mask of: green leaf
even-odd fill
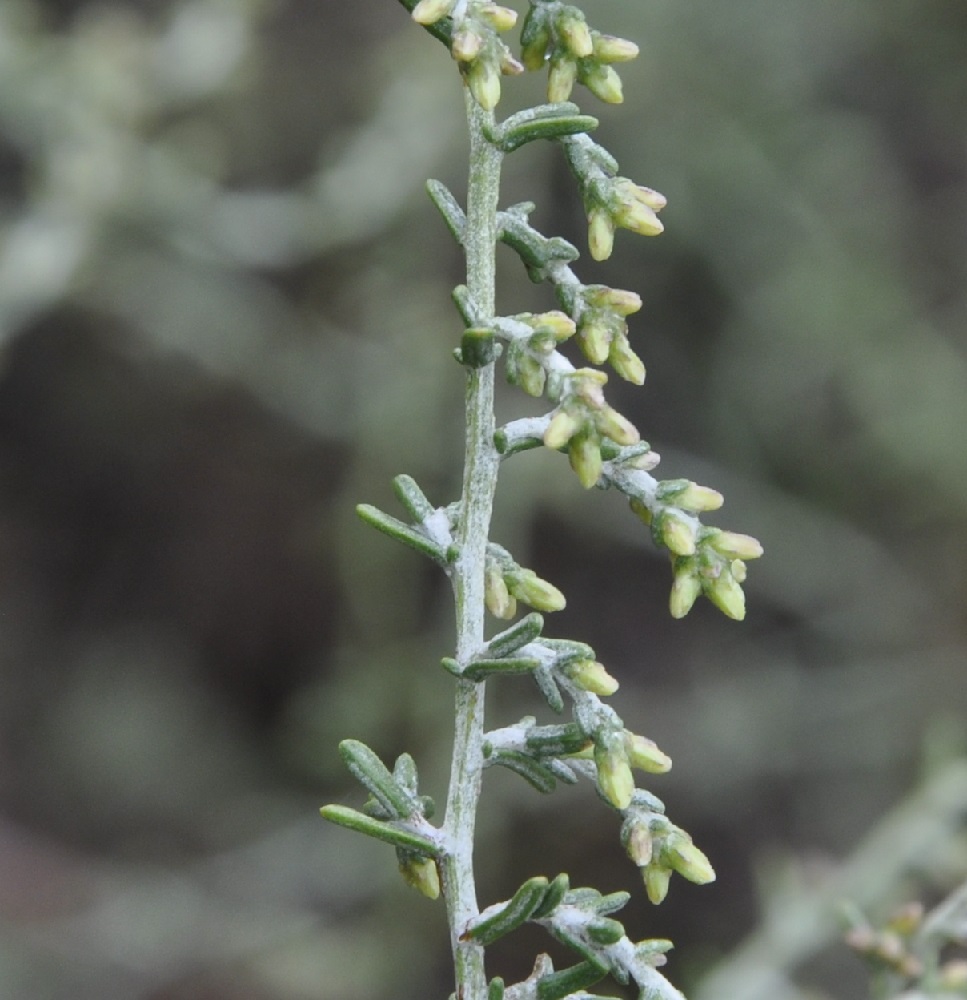
[[[497,764],[515,772],[526,780],[539,791],[546,794],[554,790],[556,786],[556,780],[554,774],[544,765],[532,757],[518,751],[506,750],[499,750],[489,758],[489,763]]]
[[[532,657],[505,657],[498,659],[485,659],[473,660],[462,673],[463,678],[475,681],[482,681],[493,676],[527,673],[532,673],[541,665],[541,661]]]
[[[596,118],[580,113],[576,104],[563,102],[525,110],[510,116],[495,130],[492,140],[503,153],[511,152],[529,142],[540,139],[554,139],[592,131],[600,124]]]
[[[569,889],[569,876],[565,873],[560,873],[548,886],[541,903],[530,917],[535,920],[542,919],[552,913],[563,900]]]
[[[497,658],[506,657],[540,636],[544,622],[542,615],[533,611],[505,630],[492,637],[487,644],[487,650],[490,657]]]
[[[339,749],[340,755],[349,770],[357,780],[367,788],[379,804],[396,818],[405,819],[419,809],[414,796],[407,792],[385,766],[375,752],[365,744],[357,740],[346,739],[340,742]]]
[[[484,919],[476,918],[461,936],[462,940],[472,939],[483,945],[488,946],[529,919],[542,902],[549,884],[547,877],[539,876],[530,879],[519,888],[512,898]]]
[[[446,224],[454,238],[459,244],[463,245],[466,222],[466,216],[456,199],[446,186],[440,181],[431,179],[426,182],[426,189],[431,199],[443,217]]]
[[[527,731],[526,738],[527,747],[542,756],[557,756],[578,753],[590,746],[592,741],[576,723],[536,726]]]
[[[542,976],[537,982],[537,994],[538,1000],[561,1000],[599,981],[606,975],[606,971],[596,964],[590,961],[586,961],[568,969]]]
[[[401,503],[415,521],[422,522],[433,514],[435,509],[426,497],[416,482],[411,476],[403,474],[395,477],[393,481],[394,492]]]
[[[423,533],[409,526],[369,504],[359,504],[356,508],[357,513],[363,520],[380,531],[429,557],[442,566],[447,566],[447,551]]]
[[[440,857],[445,853],[443,849],[432,841],[404,828],[374,819],[349,807],[338,805],[326,805],[319,810],[323,818],[338,825],[351,829],[400,848],[404,848],[429,857]]]

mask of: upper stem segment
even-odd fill
[[[474,829],[483,767],[484,683],[458,679],[455,709],[455,736],[445,826],[452,851],[442,863],[443,888],[448,909],[455,966],[457,995],[462,1000],[486,1000],[487,989],[482,946],[459,938],[468,921],[478,913],[473,866]],[[499,462],[494,443],[494,364],[469,370],[467,378],[465,466],[457,540],[460,553],[452,573],[456,610],[456,660],[465,665],[484,643],[485,596],[484,591],[486,553]],[[467,89],[466,100],[470,139],[470,168],[464,246],[467,265],[467,288],[481,315],[492,316],[495,310],[495,257],[501,154],[485,136],[485,128],[493,123],[493,115],[479,107]]]

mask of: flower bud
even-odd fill
[[[575,8],[569,8],[557,21],[557,29],[559,36],[570,53],[575,59],[584,58],[591,55],[593,51],[593,43],[591,33],[582,13]]]
[[[423,25],[432,25],[449,14],[456,0],[420,0],[413,9],[411,15],[414,21]]]
[[[529,569],[521,569],[508,575],[508,584],[510,592],[514,597],[538,611],[551,612],[561,610],[566,606],[566,600],[561,591]]]
[[[582,486],[586,489],[592,488],[600,478],[603,464],[601,456],[599,439],[596,433],[587,429],[571,438],[569,445],[569,458],[571,466],[577,475]]]
[[[705,854],[692,843],[691,839],[684,831],[674,830],[666,839],[662,848],[662,858],[672,868],[688,880],[699,885],[712,882],[716,878],[714,870]]]
[[[490,58],[482,57],[474,60],[470,65],[467,75],[467,82],[472,94],[480,107],[487,111],[493,110],[499,102],[501,89],[499,69]]]
[[[489,563],[486,569],[485,576],[485,602],[488,609],[495,617],[506,620],[512,618],[516,612],[516,600],[510,593],[503,575],[496,563]]]
[[[588,319],[582,321],[579,334],[579,340],[583,353],[592,364],[603,364],[608,358],[611,346],[612,334],[608,323],[600,313],[595,312],[590,314]]]
[[[652,858],[654,844],[648,823],[636,817],[629,822],[625,823],[621,832],[622,842],[629,857],[638,868],[648,865]]]
[[[740,584],[735,580],[728,568],[724,567],[717,577],[704,579],[703,584],[706,595],[721,611],[734,620],[743,620],[745,616],[745,597]]]
[[[678,506],[687,511],[696,513],[713,511],[719,509],[725,501],[721,493],[708,487],[701,486],[693,482],[688,482],[685,487],[670,498]]]
[[[622,38],[605,34],[595,33],[593,39],[593,55],[595,59],[605,63],[625,62],[636,58],[639,53],[639,47],[632,41]]]
[[[642,385],[645,379],[646,370],[643,362],[630,347],[626,336],[620,336],[613,339],[608,357],[610,363],[617,374],[621,377],[635,385]]]
[[[517,19],[517,12],[510,8],[495,4],[485,4],[477,9],[478,16],[497,31],[502,32],[509,30],[515,26]]]
[[[747,567],[745,562],[738,559],[734,559],[729,563],[730,572],[737,583],[741,584],[745,582],[747,575]]]
[[[640,439],[640,435],[636,427],[625,417],[609,406],[605,407],[595,415],[595,423],[599,433],[609,438],[620,445],[627,446],[637,443]]]
[[[412,857],[400,862],[400,870],[406,883],[416,889],[429,899],[437,899],[440,894],[440,886],[438,870],[434,861],[429,858]]]
[[[659,905],[667,896],[670,884],[671,870],[653,863],[642,868],[642,876],[647,896],[652,904]]]
[[[579,80],[585,86],[597,97],[604,102],[612,104],[618,104],[623,102],[623,91],[621,79],[618,74],[611,66],[600,63],[592,63],[579,71]]]
[[[577,65],[574,60],[558,53],[551,57],[547,87],[547,98],[549,103],[567,102],[577,78]]]
[[[690,560],[676,560],[676,564],[680,562],[684,564],[681,568],[676,568],[669,603],[670,612],[673,618],[681,620],[691,609],[702,590],[701,582]]]
[[[607,697],[614,694],[619,686],[619,682],[611,676],[600,662],[585,659],[572,662],[566,669],[567,676],[579,687],[584,690],[602,697]]]
[[[575,334],[577,328],[573,319],[560,310],[551,310],[532,317],[531,323],[537,331],[547,330],[552,334],[557,342],[563,342]]]
[[[470,63],[479,56],[482,50],[484,39],[479,28],[471,23],[465,23],[453,33],[450,48],[452,57],[459,62]]]
[[[588,212],[588,241],[590,256],[597,261],[603,261],[608,259],[613,251],[615,223],[608,211],[601,207],[597,207]]]
[[[600,291],[595,291],[593,304],[600,307],[604,307],[623,317],[627,316],[640,310],[642,305],[642,298],[635,292],[622,289],[616,289],[603,286],[599,286]],[[591,298],[586,295],[585,300],[591,303]]]
[[[605,743],[595,745],[594,757],[597,768],[598,787],[606,799],[619,810],[625,809],[630,805],[634,790],[634,779],[623,748],[618,741],[609,741]]]
[[[558,450],[570,441],[578,432],[582,425],[582,420],[571,411],[562,407],[555,412],[544,433],[543,442],[546,447],[553,450]]]
[[[521,30],[520,42],[521,46],[521,59],[525,67],[529,70],[534,71],[543,67],[550,39],[550,34],[546,16],[538,5],[532,5],[525,17]]]
[[[625,744],[630,765],[648,773],[659,774],[666,773],[672,768],[672,761],[670,757],[660,750],[653,741],[643,736],[625,731]]]
[[[543,393],[546,379],[545,370],[538,360],[525,352],[521,352],[517,360],[517,367],[516,371],[517,383],[524,392],[538,399]]]
[[[709,538],[708,544],[718,552],[728,557],[744,560],[759,558],[763,553],[763,547],[759,541],[753,537],[745,534],[723,530],[717,532]]]
[[[671,508],[665,508],[654,521],[653,528],[656,534],[656,540],[668,548],[671,553],[677,556],[690,556],[696,551],[695,532],[693,525],[681,514]]]

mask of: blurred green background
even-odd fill
[[[459,254],[421,188],[430,175],[462,191],[465,149],[460,86],[447,54],[390,0],[5,0],[0,6],[0,998],[8,1000],[370,1000],[446,996],[450,989],[443,910],[402,886],[391,852],[319,820],[320,803],[361,800],[337,760],[336,741],[354,735],[389,757],[409,749],[441,801],[450,740],[450,680],[437,664],[451,642],[449,595],[436,572],[354,519],[356,501],[392,507],[391,476],[408,471],[441,504],[458,493],[463,379],[449,354],[459,330],[448,292],[461,278]],[[642,57],[622,71],[627,103],[611,109],[578,92],[624,172],[669,197],[660,241],[621,235],[609,263],[577,262],[580,277],[640,291],[645,300],[631,339],[650,369],[644,391],[615,385],[609,397],[664,457],[660,472],[721,488],[728,504],[708,521],[759,536],[767,556],[749,572],[747,623],[737,626],[703,603],[682,623],[667,617],[668,568],[617,496],[584,493],[556,455],[528,454],[506,465],[493,537],[569,595],[552,633],[587,640],[622,683],[618,711],[673,756],[676,769],[650,786],[713,859],[720,880],[705,889],[678,882],[660,909],[646,905],[611,818],[585,786],[544,800],[509,774],[488,775],[479,854],[482,903],[507,897],[525,876],[569,870],[573,883],[634,890],[628,931],[676,940],[668,975],[696,1000],[849,1000],[867,995],[864,968],[838,942],[837,901],[852,897],[875,913],[914,895],[929,900],[967,873],[967,762],[967,7],[962,0],[586,1],[591,25],[641,42]],[[507,162],[505,201],[537,200],[536,225],[583,245],[582,209],[560,155],[551,145],[526,147]],[[552,299],[501,252],[501,311],[549,308]],[[491,973],[521,979],[545,942],[537,933],[493,950]],[[495,725],[541,707],[524,680],[492,692]],[[541,82],[507,83],[506,110],[539,100]],[[540,408],[510,389],[500,400],[503,420]]]

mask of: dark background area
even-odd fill
[[[445,583],[415,555],[364,527],[352,510],[362,500],[394,510],[390,479],[407,471],[441,504],[460,488],[462,377],[450,354],[460,328],[448,298],[462,261],[422,188],[429,175],[462,190],[465,148],[460,85],[449,56],[390,0],[146,0],[130,3],[8,0],[0,11],[0,987],[10,1000],[365,1000],[446,996],[450,986],[443,910],[402,886],[391,851],[320,821],[319,804],[362,799],[338,762],[337,740],[357,736],[388,758],[408,749],[441,802],[450,745],[451,683],[437,661],[451,650],[451,609]],[[509,774],[488,775],[479,846],[481,903],[507,897],[526,876],[569,870],[573,883],[633,891],[628,931],[676,941],[668,975],[695,1000],[850,1000],[868,995],[864,967],[839,943],[838,902],[851,898],[880,916],[896,901],[933,898],[967,875],[967,683],[967,7],[959,0],[788,0],[784,2],[587,2],[591,25],[641,42],[641,59],[622,69],[627,103],[615,109],[576,93],[626,174],[669,197],[660,240],[620,235],[611,262],[578,261],[579,276],[643,294],[631,339],[650,371],[644,390],[609,385],[609,397],[664,457],[659,473],[721,488],[728,503],[707,521],[759,536],[767,557],[749,569],[747,621],[739,626],[702,602],[682,623],[667,616],[668,566],[617,496],[583,493],[559,456],[529,453],[506,464],[493,536],[569,596],[551,632],[588,641],[622,685],[615,707],[675,759],[674,771],[648,784],[711,857],[720,879],[704,889],[677,880],[661,908],[648,906],[610,817],[586,786],[544,799]],[[534,199],[537,225],[583,246],[582,206],[557,150],[543,144],[508,159],[504,202]],[[500,310],[540,310],[553,302],[502,252]],[[546,941],[530,932],[493,950],[491,973],[521,979]],[[542,708],[524,680],[491,691],[495,726]],[[508,81],[502,112],[540,100],[540,80]],[[510,389],[500,399],[502,420],[541,409]]]

